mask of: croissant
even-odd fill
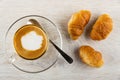
[[[102,15],[98,18],[96,22],[93,26],[92,30],[90,34],[91,39],[96,40],[102,40],[106,38],[110,33],[111,32],[113,27],[113,23],[112,20],[108,14],[104,14]]]
[[[78,39],[79,36],[83,33],[84,29],[84,28],[89,21],[89,20],[91,16],[91,15],[90,11],[86,10],[81,10],[81,11],[74,13],[68,23],[68,32],[71,38],[71,39],[75,40]]]
[[[94,50],[92,47],[88,46],[81,46],[79,50],[79,55],[82,61],[90,66],[95,67],[101,67],[104,63],[102,58],[102,54],[99,52]]]

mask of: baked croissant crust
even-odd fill
[[[68,23],[68,32],[71,38],[71,39],[75,40],[78,39],[79,36],[83,33],[84,29],[84,28],[89,21],[89,20],[91,16],[91,15],[90,11],[86,10],[81,10],[81,11],[74,13]]]
[[[96,40],[103,40],[104,39],[109,35],[113,28],[113,22],[109,15],[108,14],[104,14],[102,15],[98,18],[96,22],[93,26],[92,30],[90,34],[91,39]]]
[[[81,47],[80,47],[79,51],[79,55],[82,61],[90,66],[95,67],[101,67],[104,63],[102,58],[102,54],[99,52],[94,50],[92,47],[88,46],[83,46]]]

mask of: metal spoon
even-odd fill
[[[49,39],[49,40],[52,44],[57,50],[64,58],[67,62],[71,64],[73,61],[73,59],[62,50],[53,42],[51,42],[53,41]],[[28,20],[33,24],[40,27],[44,32],[44,28],[43,30],[41,26],[37,21],[38,20],[32,19]]]

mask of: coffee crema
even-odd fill
[[[38,58],[44,54],[47,49],[48,43],[48,41],[46,33],[40,28],[34,25],[30,24],[29,25],[25,25],[16,31],[16,34],[15,32],[13,43],[14,41],[14,47],[16,51],[18,54],[19,55],[24,58],[27,59],[34,59]],[[35,32],[37,36],[41,36],[42,38],[42,42],[40,42],[41,44],[40,43],[39,48],[34,49],[36,50],[32,49],[31,48],[31,47],[30,48],[30,49],[25,48],[23,45],[22,39],[22,37],[24,41],[25,41],[23,37],[27,36],[29,33],[29,35],[33,32]],[[30,42],[31,41],[32,45],[27,45],[30,46],[34,46],[35,46],[33,42],[35,41],[33,41],[29,40],[29,44]],[[29,39],[31,38],[27,38]]]

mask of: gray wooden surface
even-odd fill
[[[120,80],[120,0],[0,0],[0,54],[1,52],[0,59],[0,80]],[[10,54],[6,53],[3,53],[4,39],[3,39],[5,35],[6,29],[17,19],[23,16],[27,15],[31,15],[32,14],[44,16],[52,20],[57,25],[60,30],[62,34],[63,42],[63,49],[74,59],[74,63],[72,64],[68,64],[67,62],[63,61],[65,60],[61,57],[60,56],[56,64],[48,70],[41,73],[33,74],[27,73],[20,71],[11,65],[8,58]],[[91,11],[92,12],[92,16],[90,21],[86,27],[85,31],[80,38],[76,41],[71,41],[67,32],[67,23],[73,13],[83,9],[87,9]],[[112,32],[109,37],[105,40],[99,42],[91,40],[89,37],[89,30],[95,21],[97,17],[103,13],[107,13],[110,14],[113,19],[114,23],[114,28]],[[79,59],[78,54],[78,50],[81,45],[90,45],[96,49],[97,50],[101,51],[103,54],[104,59],[105,63],[103,67],[98,69],[94,68],[92,68],[82,63]]]

